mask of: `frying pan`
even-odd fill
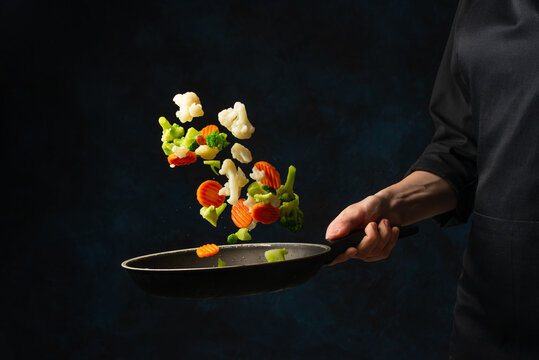
[[[358,245],[366,233],[358,231],[340,239],[328,241],[324,244],[302,243],[266,243],[227,245],[221,246],[218,254],[212,257],[200,258],[196,255],[196,248],[178,250],[156,253],[133,258],[125,261],[121,264],[140,288],[150,294],[160,296],[182,298],[209,298],[241,296],[280,291],[294,287],[306,282],[314,276],[322,266],[328,264],[349,247]],[[285,261],[268,263],[264,255],[264,251],[285,247],[288,251]],[[400,227],[399,237],[401,238],[418,233],[417,225]],[[225,267],[217,267],[218,257],[227,263]]]

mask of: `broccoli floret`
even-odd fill
[[[263,194],[266,192],[261,188],[260,183],[259,183],[255,181],[249,185],[247,191],[250,196],[253,197],[257,194]]]
[[[287,202],[294,201],[296,195],[294,194],[293,187],[295,181],[296,169],[293,165],[289,166],[287,178],[286,182],[283,186],[282,184],[277,191],[277,194],[280,200],[284,201],[282,202]]]
[[[237,242],[237,240],[246,241],[248,241],[252,239],[252,238],[247,228],[242,228],[237,231],[237,232],[232,234],[227,237],[227,241],[229,244],[233,244]]]
[[[190,151],[195,151],[199,146],[199,145],[196,140],[196,138],[199,134],[199,133],[195,128],[191,127],[187,130],[187,132],[183,140],[183,144],[182,145],[186,147]]]
[[[225,133],[220,133],[216,130],[207,135],[206,138],[206,142],[209,147],[216,148],[220,151],[222,150],[229,145],[229,142],[225,139],[227,139],[227,134]]]
[[[268,185],[262,185],[261,188],[265,191],[271,193],[276,194],[276,190]]]
[[[171,154],[173,152],[172,149],[173,145],[174,147],[174,143],[170,142],[163,142],[162,147],[162,148],[164,152],[167,156]]]
[[[279,206],[280,202],[276,195],[275,195],[271,193],[267,193],[265,194],[256,194],[255,193],[254,198],[257,203],[271,204],[274,206]]]
[[[163,130],[162,138],[161,139],[163,142],[168,141],[172,141],[175,139],[181,138],[184,134],[184,130],[183,127],[182,127],[177,124],[173,124],[172,126],[168,128]]]
[[[227,237],[227,241],[229,244],[233,244],[237,242],[238,238],[238,237],[235,233],[233,234],[232,234]]]
[[[224,203],[222,204],[216,208],[212,205],[208,207],[201,207],[200,212],[201,216],[209,222],[215,227],[216,227],[218,218],[224,210],[228,204]]]
[[[304,222],[304,217],[303,213],[299,208],[299,196],[296,194],[294,194],[294,200],[292,201],[284,202],[279,208],[280,213],[279,222],[282,226],[293,232],[297,232],[302,229]]]

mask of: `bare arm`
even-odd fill
[[[388,218],[392,224],[399,225],[405,225],[438,215],[446,212],[455,209],[457,201],[455,193],[449,184],[444,180],[438,176],[428,172],[422,171],[415,171],[401,181],[378,192],[375,196],[383,198],[388,204],[388,212],[384,217]]]
[[[351,248],[336,258],[333,264],[355,258],[367,261],[377,261],[388,257],[398,238],[398,228],[394,225],[406,225],[424,219],[447,212],[455,208],[457,202],[455,193],[449,184],[437,175],[423,171],[415,171],[401,181],[382,190],[375,194],[347,207],[336,217],[328,227],[326,234],[326,239],[336,239],[347,235],[353,230],[364,228],[366,235],[356,248]]]

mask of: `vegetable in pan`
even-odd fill
[[[268,262],[272,262],[283,261],[285,260],[285,255],[289,253],[288,252],[287,249],[283,248],[281,249],[273,249],[265,251],[264,255]]]
[[[201,258],[203,257],[207,257],[212,256],[218,253],[219,252],[219,248],[217,245],[213,244],[207,244],[198,248],[196,251],[197,256]]]

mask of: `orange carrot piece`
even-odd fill
[[[199,258],[206,257],[212,256],[218,253],[219,252],[219,248],[217,245],[213,244],[207,244],[197,248],[196,253]]]
[[[219,130],[217,126],[212,124],[207,126],[202,129],[201,129],[200,133],[201,133],[204,139],[205,140],[208,135],[214,131],[218,131],[219,133]]]
[[[246,228],[251,224],[252,220],[251,214],[249,212],[249,208],[242,203],[246,200],[244,199],[239,199],[237,203],[231,208],[231,215],[233,223],[239,228]]]
[[[216,207],[220,206],[225,200],[225,195],[219,195],[219,191],[223,186],[219,182],[212,180],[207,180],[202,183],[198,188],[196,194],[198,202],[203,206],[207,207],[212,205]]]
[[[207,144],[204,136],[202,135],[200,135],[196,137],[197,144],[201,146]]]
[[[176,154],[172,154],[168,155],[168,160],[169,164],[177,166],[183,165],[187,165],[196,162],[197,158],[197,157],[196,153],[189,151],[188,151],[185,157],[181,158],[179,158]]]
[[[269,204],[257,203],[252,207],[251,212],[252,217],[255,221],[260,222],[264,224],[270,224],[278,220],[280,216],[280,212],[279,209]]]
[[[264,185],[268,185],[274,189],[278,189],[281,185],[280,175],[278,171],[270,164],[264,161],[260,161],[254,164],[257,169],[261,171],[263,170],[265,174],[264,179],[259,182]]]

